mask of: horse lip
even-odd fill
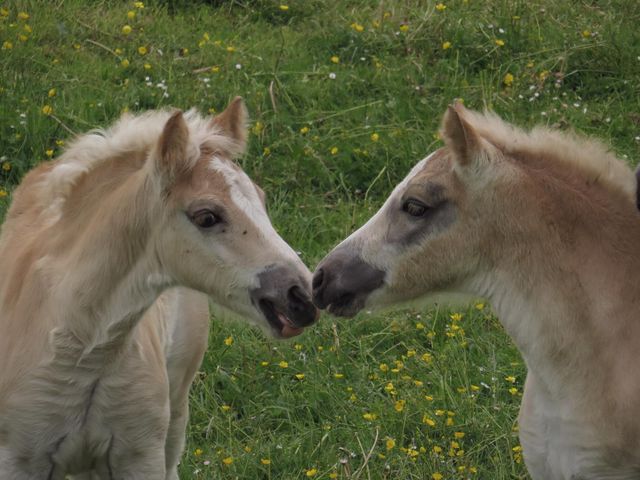
[[[260,310],[270,326],[280,337],[290,337],[302,333],[304,327],[299,326],[283,312],[280,312],[272,301],[265,299],[261,299],[258,304]]]

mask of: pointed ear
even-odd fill
[[[181,111],[177,111],[169,118],[164,127],[156,148],[155,159],[155,169],[162,177],[165,184],[171,184],[179,175],[188,171],[190,167],[189,144],[189,130]]]
[[[456,159],[460,165],[468,165],[481,152],[481,142],[479,136],[465,118],[466,109],[461,103],[457,103],[452,106],[449,106],[444,116],[441,129],[441,135],[446,145],[453,153]]]
[[[248,131],[248,113],[242,97],[238,96],[231,102],[223,112],[216,116],[211,121],[211,126],[221,130],[224,135],[231,138],[235,144],[233,154],[238,155],[243,154],[246,148],[246,144]]]

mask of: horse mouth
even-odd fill
[[[348,292],[335,299],[331,304],[326,306],[326,310],[333,316],[349,318],[354,316],[364,307],[364,297]]]
[[[304,330],[304,328],[298,327],[293,323],[293,321],[282,312],[278,311],[275,306],[270,300],[263,299],[259,301],[259,307],[264,316],[271,327],[275,331],[277,335],[283,338],[290,338],[301,334]]]

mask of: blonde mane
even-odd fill
[[[154,110],[137,115],[125,114],[108,129],[97,129],[76,138],[56,161],[54,167],[42,178],[45,188],[43,194],[53,207],[57,209],[62,205],[80,179],[100,165],[117,156],[140,154],[146,158],[158,141],[164,126],[173,112],[169,110]],[[195,162],[203,148],[213,152],[224,152],[232,157],[240,153],[242,147],[208,118],[202,116],[195,109],[191,109],[183,115],[189,129],[192,157]]]
[[[617,157],[601,142],[583,137],[575,133],[569,133],[538,126],[527,132],[506,122],[492,112],[478,112],[465,110],[465,118],[480,136],[501,149],[504,153],[516,156],[523,153],[550,160],[555,164],[567,169],[573,174],[583,176],[588,183],[596,183],[615,191],[621,191],[635,200],[636,184],[635,176],[629,166],[622,160]]]

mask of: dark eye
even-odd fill
[[[410,215],[416,217],[420,217],[424,215],[427,211],[429,207],[420,201],[413,199],[409,199],[405,201],[402,207],[403,211],[404,211]]]
[[[220,220],[212,211],[208,210],[200,210],[191,216],[191,221],[200,228],[207,229],[212,227],[217,224]]]

